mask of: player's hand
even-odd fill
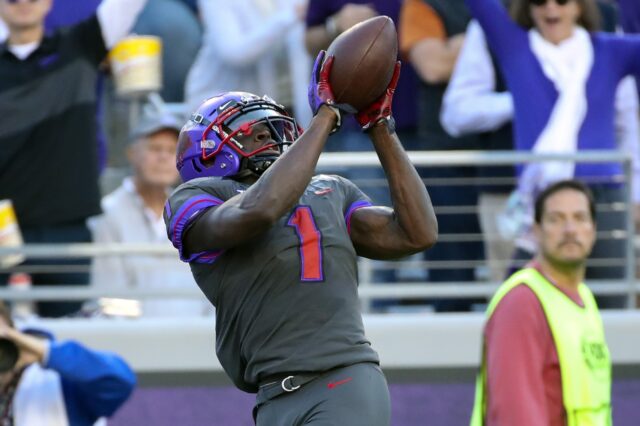
[[[356,112],[354,108],[347,104],[337,104],[329,81],[330,74],[334,59],[334,56],[328,56],[325,61],[326,51],[321,50],[316,58],[313,69],[311,81],[308,90],[308,100],[314,116],[315,116],[322,105],[326,105],[331,108],[335,112],[337,119],[337,123],[333,130],[336,131],[341,125],[343,114],[352,114]]]
[[[375,101],[365,109],[357,113],[356,118],[363,131],[367,132],[374,126],[386,124],[389,126],[390,133],[393,133],[395,125],[392,115],[392,103],[393,97],[398,81],[400,73],[401,62],[397,61],[392,78],[385,92]]]

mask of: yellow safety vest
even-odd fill
[[[525,284],[535,293],[541,304],[550,327],[558,354],[562,385],[563,404],[567,414],[567,426],[602,426],[611,425],[611,362],[600,315],[592,293],[582,282],[577,289],[585,307],[580,307],[550,282],[534,268],[526,268],[512,275],[498,290],[492,299],[487,310],[487,321],[502,298],[517,285]],[[485,420],[486,404],[485,398],[486,386],[486,365],[484,342],[481,368],[477,378],[475,402],[470,426],[482,426]]]

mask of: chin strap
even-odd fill
[[[259,177],[280,157],[276,155],[258,155],[248,158],[243,158],[240,167],[240,171],[234,176],[242,178],[247,176],[251,174],[255,175]]]

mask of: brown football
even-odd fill
[[[364,21],[354,26],[341,34],[332,42],[327,51],[327,55],[331,55],[335,57],[329,80],[337,103],[348,103],[357,110],[362,110],[383,94],[391,80],[397,58],[398,43],[396,30],[392,19],[386,16],[378,16]]]

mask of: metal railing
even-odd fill
[[[592,163],[621,163],[625,172],[612,183],[619,184],[624,188],[624,205],[599,206],[604,209],[615,209],[626,212],[624,228],[614,235],[602,236],[608,238],[626,239],[626,256],[618,261],[618,265],[624,268],[624,279],[615,280],[589,281],[590,288],[598,295],[625,295],[629,309],[633,307],[640,290],[636,277],[636,260],[634,242],[634,224],[630,209],[633,204],[631,185],[632,179],[631,156],[624,153],[608,151],[592,151],[569,155],[534,155],[520,152],[456,151],[413,151],[408,154],[414,165],[421,167],[512,165],[524,163],[548,161],[568,161]],[[416,282],[399,280],[393,283],[373,283],[374,270],[413,268],[426,269],[453,266],[445,262],[414,261],[384,262],[359,259],[360,295],[366,308],[372,299],[410,299],[490,297],[500,283],[486,280],[474,282],[449,282],[432,285],[427,281]],[[177,256],[176,250],[151,244],[28,244],[21,247],[0,247],[0,257],[10,255],[21,254],[29,258],[77,258],[101,256],[151,255],[158,256]],[[82,300],[103,297],[114,297],[138,299],[184,297],[201,297],[199,290],[194,285],[183,289],[151,290],[138,289],[110,291],[100,290],[89,287],[67,286],[39,286],[27,292],[19,292],[6,288],[0,288],[0,300]],[[379,160],[374,152],[324,153],[320,158],[317,170],[324,173],[341,168],[379,167]],[[440,241],[474,239],[480,239],[481,235],[451,235],[440,235]],[[38,272],[38,267],[18,265],[0,272],[11,272],[15,271]],[[460,206],[453,209],[441,209],[440,214],[455,214],[460,212]],[[481,264],[465,262],[464,267],[479,268]],[[467,212],[474,212],[475,206],[467,206]],[[69,267],[62,267],[66,273]]]

